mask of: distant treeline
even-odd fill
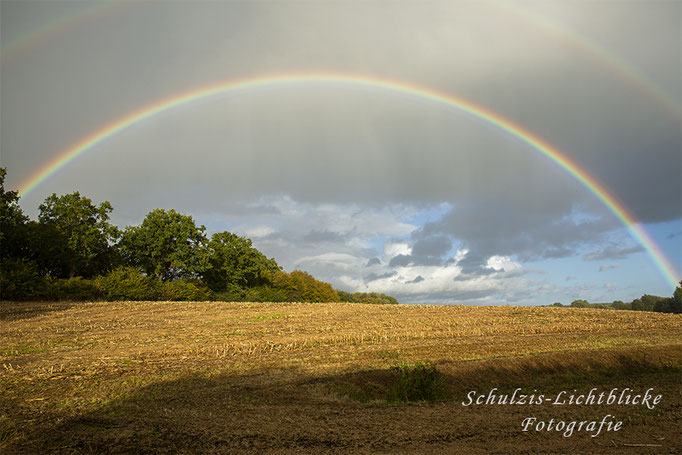
[[[663,297],[646,294],[630,302],[625,302],[616,300],[610,303],[590,303],[585,300],[575,300],[568,306],[572,308],[586,308],[607,309],[620,310],[645,311],[667,313],[674,313],[678,314],[682,313],[682,280],[679,285],[675,290],[672,297]],[[566,307],[562,303],[558,302],[548,306],[561,307]]]
[[[6,169],[0,167],[0,299],[10,300],[188,300],[336,302],[379,303],[398,304],[395,298],[377,293],[351,293],[335,290],[330,283],[319,281],[305,271],[284,272],[273,258],[268,258],[253,246],[251,240],[226,231],[207,237],[204,226],[197,226],[192,217],[172,210],[157,209],[150,212],[140,225],[120,229],[109,222],[112,206],[108,201],[97,206],[77,192],[60,196],[52,193],[39,207],[38,221],[28,219],[18,204],[19,198],[16,191],[5,191],[4,184]]]

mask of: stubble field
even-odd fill
[[[681,453],[682,318],[678,315],[587,309],[510,307],[453,307],[338,304],[181,302],[32,303],[0,302],[0,453],[576,453]],[[395,367],[430,361],[442,374],[446,398],[435,402],[394,403],[386,400],[399,375]],[[649,390],[662,397],[656,406],[607,404],[577,405],[553,403],[555,397],[624,390],[627,386],[633,396]],[[523,419],[534,417],[543,422],[601,421],[607,415],[623,423],[619,431],[576,432],[522,430]],[[510,395],[519,388],[518,394],[544,395],[548,400],[539,405],[462,405],[469,393]]]

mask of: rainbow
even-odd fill
[[[0,48],[0,66],[6,65],[12,59],[17,56],[25,53],[31,49],[51,40],[82,23],[88,21],[117,9],[127,4],[127,2],[119,3],[89,3],[84,7],[70,14],[60,17],[41,26],[26,32],[22,34]]]
[[[618,75],[627,83],[636,88],[641,92],[656,100],[678,121],[682,115],[682,106],[667,92],[631,64],[620,58],[597,43],[577,33],[573,29],[558,23],[543,15],[525,7],[521,3],[496,0],[487,0],[487,3],[502,12],[518,18],[556,38],[569,44],[595,63]]]
[[[620,58],[595,42],[579,34],[574,30],[520,4],[521,3],[496,0],[486,0],[480,3],[487,4],[493,11],[513,16],[567,43],[581,52],[595,63],[620,76],[624,81],[661,104],[677,120],[682,117],[682,107],[677,100],[631,64]],[[91,20],[121,7],[134,4],[126,2],[92,3],[82,9],[26,32],[0,48],[0,66],[4,65],[14,57],[42,44],[83,22]]]
[[[428,88],[402,82],[367,76],[332,73],[299,73],[254,77],[238,80],[225,81],[174,95],[141,108],[105,126],[82,139],[60,154],[22,182],[18,190],[20,196],[25,196],[56,172],[87,151],[129,127],[163,112],[203,99],[213,96],[241,90],[255,89],[267,86],[320,82],[381,89],[430,101],[467,113],[494,126],[524,142],[556,163],[596,196],[627,228],[635,240],[643,246],[668,283],[674,288],[679,280],[675,270],[660,249],[625,206],[591,175],[568,157],[536,135],[498,114],[464,99]]]

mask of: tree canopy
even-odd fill
[[[109,223],[109,214],[113,209],[110,203],[106,201],[97,206],[88,198],[82,196],[77,192],[60,196],[53,194],[45,199],[44,203],[39,206],[39,220],[41,224],[47,226],[55,237],[51,243],[64,243],[60,249],[64,272],[70,278],[75,276],[92,277],[110,270],[112,263],[116,262],[116,250],[113,245],[119,235],[119,229]]]
[[[38,221],[32,221],[20,208],[18,192],[5,190],[6,169],[0,167],[0,299],[31,300],[44,299],[103,300],[205,300],[209,299],[275,301],[336,302],[342,299],[331,284],[317,280],[305,271],[284,272],[273,258],[269,258],[253,246],[251,239],[226,231],[215,233],[208,240],[205,226],[197,226],[193,218],[173,210],[155,209],[148,213],[140,225],[126,227],[123,231],[110,223],[111,205],[107,200],[97,205],[77,192],[59,196],[52,193],[39,207]],[[381,294],[343,294],[352,302],[397,303],[394,298]]]
[[[131,265],[139,268],[149,275],[165,281],[181,278],[196,278],[207,268],[208,260],[205,250],[206,239],[204,225],[197,227],[192,217],[178,213],[174,210],[157,209],[148,213],[141,225],[127,227],[123,233],[120,243],[121,252],[126,262]]]
[[[207,246],[208,265],[202,273],[203,280],[214,292],[227,292],[234,295],[242,296],[245,289],[265,284],[264,272],[274,273],[281,270],[274,258],[269,259],[262,253],[252,246],[252,240],[226,231],[213,234]]]
[[[18,257],[22,255],[22,250],[24,250],[25,238],[23,227],[28,220],[28,217],[24,215],[22,210],[18,203],[19,199],[17,191],[6,191],[4,185],[6,174],[6,169],[0,167],[0,259],[5,259],[11,257]]]

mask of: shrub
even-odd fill
[[[161,284],[158,296],[160,300],[175,301],[203,301],[210,300],[212,296],[211,292],[205,284],[195,280],[189,280],[179,279],[173,281],[165,282]]]
[[[316,280],[313,276],[306,272],[298,270],[294,270],[293,272],[289,273],[278,271],[271,275],[266,275],[266,277],[276,291],[277,296],[282,296],[284,301],[307,302],[337,302],[340,300],[338,294],[329,283]]]
[[[107,300],[157,300],[159,296],[159,291],[160,283],[154,279],[143,274],[140,270],[130,267],[121,267],[116,269],[104,276],[97,277],[95,280],[95,285],[100,295]]]
[[[260,285],[246,290],[244,297],[244,301],[255,302],[282,302],[289,301],[289,295],[287,291],[283,289],[274,287],[267,285]]]
[[[657,312],[666,313],[675,313],[675,302],[674,298],[665,298],[667,299],[662,299],[656,302],[654,305],[653,311]]]
[[[340,290],[337,290],[337,293],[341,302],[350,303],[357,303],[352,293]]]
[[[99,291],[94,280],[89,280],[78,277],[67,279],[55,279],[49,281],[49,294],[51,299],[56,300],[67,300],[76,301],[95,300],[99,298]]]
[[[399,375],[397,382],[390,390],[388,400],[390,402],[436,401],[442,400],[446,398],[446,394],[444,380],[441,374],[433,364],[428,362],[424,364],[418,363],[413,367],[405,365],[395,367]]]
[[[38,268],[34,263],[24,259],[3,259],[0,263],[0,299],[13,300],[42,300],[49,297],[49,286],[47,282],[40,274]]]
[[[397,305],[398,301],[393,297],[383,294],[374,292],[370,293],[361,293],[357,292],[352,294],[352,295],[356,302],[360,303],[373,304],[392,304]]]

